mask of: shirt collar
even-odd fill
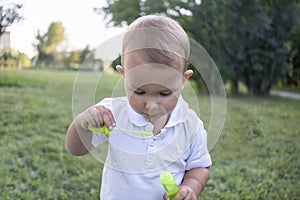
[[[170,117],[165,127],[171,127],[186,120],[188,109],[189,108],[187,103],[186,103],[182,97],[183,96],[180,96],[176,105],[174,109],[171,113]]]
[[[127,101],[128,115],[130,121],[137,126],[145,126],[149,124],[150,123],[149,120],[144,117],[133,110],[134,109],[130,106],[129,101]]]
[[[188,105],[181,96],[180,96],[177,103],[175,107],[171,113],[170,117],[165,127],[170,127],[174,126],[179,123],[185,121],[187,115],[188,109],[189,108]],[[127,107],[129,119],[131,122],[137,126],[145,126],[149,124],[150,123],[149,120],[144,117],[133,110],[128,101],[127,102]]]

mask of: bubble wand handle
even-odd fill
[[[174,178],[169,171],[165,171],[160,174],[160,180],[164,188],[169,199],[169,200],[173,200],[179,191],[179,189],[175,182]]]
[[[95,134],[99,134],[102,133],[106,135],[108,138],[110,135],[110,131],[106,126],[105,124],[103,127],[99,127],[98,129],[98,127],[94,127],[89,124],[88,125],[88,130],[89,130],[95,133]]]
[[[103,133],[104,134],[108,137],[109,135],[110,137],[110,132],[111,132],[107,127],[105,124],[104,126],[99,128],[95,127],[94,127],[89,124],[88,127],[89,130],[97,134]],[[147,136],[153,136],[153,132],[143,131],[127,130],[115,127],[114,129],[113,127],[113,130],[117,130],[125,132],[129,132],[142,135]]]

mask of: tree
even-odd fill
[[[0,50],[0,68],[17,68],[19,69],[31,67],[31,62],[29,58],[25,54],[11,48],[6,48],[2,50]]]
[[[289,63],[287,73],[283,76],[282,81],[285,86],[292,87],[299,87],[300,85],[300,22],[298,22],[297,26],[294,27],[289,36],[288,45],[291,49],[289,57]],[[300,10],[300,0],[298,3],[298,7]]]
[[[116,0],[114,1],[110,1],[107,6],[107,7],[95,9],[96,12],[100,14],[103,12],[106,14],[106,18],[108,19],[108,23],[112,25],[120,26],[121,25],[125,25],[129,22],[130,23],[138,17],[140,16],[140,0]],[[121,11],[123,12],[118,12]]]
[[[23,18],[19,13],[19,12],[23,5],[19,4],[7,3],[2,0],[0,0],[0,36],[6,31],[7,27],[8,27],[14,23],[19,21],[23,19]]]
[[[38,52],[38,64],[42,66],[56,65],[61,64],[61,66],[63,62],[63,58],[59,60],[59,56],[58,51],[59,46],[65,39],[64,30],[65,32],[65,30],[61,22],[54,22],[50,24],[50,25],[47,32],[45,34],[41,35],[39,30],[36,37],[37,42],[34,46]]]
[[[89,45],[86,45],[86,47],[84,49],[80,51],[80,63],[83,63],[86,58],[87,60],[87,58],[92,51],[93,50],[91,50]]]
[[[234,12],[229,16],[226,24],[229,29],[227,32],[232,31],[226,36],[235,36],[235,39],[227,38],[231,47],[237,47],[235,52],[236,58],[231,61],[233,67],[240,70],[232,70],[235,74],[239,72],[240,79],[246,86],[250,94],[259,95],[268,95],[271,88],[281,77],[286,68],[289,51],[286,46],[286,43],[290,32],[295,25],[297,20],[295,6],[295,1],[284,2],[279,0],[267,0],[263,1],[254,0],[241,3],[237,1],[230,1],[226,6],[227,10],[231,8]]]
[[[191,37],[200,43],[207,50],[219,67],[223,78],[232,82],[232,93],[238,93],[238,88],[239,82],[243,82],[247,87],[249,93],[256,95],[264,95],[268,94],[273,84],[275,84],[282,75],[285,70],[286,62],[289,54],[289,50],[286,46],[287,37],[296,23],[299,12],[296,6],[297,0],[286,1],[276,0],[251,0],[247,1],[217,0],[203,1],[202,5],[198,0],[159,0],[155,1],[145,0],[139,0],[139,6],[130,18],[122,14],[129,12],[121,1],[107,0],[108,5],[104,10],[107,15],[112,15],[111,19],[114,25],[123,25],[125,20],[128,24],[132,22],[132,17],[140,16],[152,13],[163,13],[173,18],[179,22]],[[201,83],[200,77],[196,77],[196,82]],[[114,19],[121,19],[123,16],[123,21]]]
[[[68,66],[68,68],[78,70],[82,64],[83,66],[84,64],[84,70],[97,70],[97,59],[94,58],[94,54],[92,48],[91,50],[89,45],[86,46],[86,47],[82,49],[76,50],[71,51],[67,57],[66,61],[65,66]]]
[[[289,37],[289,45],[291,50],[289,55],[287,72],[286,72],[282,78],[282,79],[281,83],[286,86],[291,87],[296,87],[300,86],[300,26],[298,25],[299,26],[295,27]]]
[[[80,60],[81,54],[80,56],[80,51],[71,51],[70,55],[68,59],[68,67],[74,69],[79,69],[79,67],[81,63],[81,58]]]

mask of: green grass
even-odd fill
[[[234,97],[228,99],[228,107],[227,118],[224,130],[222,136],[212,154],[214,161],[214,165],[211,171],[211,176],[204,194],[209,200],[213,195],[214,199],[299,199],[300,177],[300,147],[298,143],[300,138],[300,101],[277,98]]]
[[[0,71],[0,193],[0,199],[99,199],[99,191],[102,165],[90,155],[82,157],[73,157],[66,152],[64,145],[64,139],[68,126],[72,120],[72,101],[73,83],[76,77],[76,72],[24,70],[25,71]],[[300,101],[275,97],[266,97],[228,96],[227,101],[227,115],[224,129],[219,141],[212,152],[213,164],[209,180],[206,188],[202,194],[201,199],[273,199],[277,200],[286,199],[297,199],[300,195],[300,144]],[[120,77],[112,75],[103,79],[103,93],[96,92],[95,101],[110,94],[110,85]],[[206,127],[209,120],[209,97],[201,97],[201,110]],[[97,78],[96,75],[86,73],[86,87]],[[85,103],[81,109],[84,109]]]

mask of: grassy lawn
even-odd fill
[[[68,125],[72,120],[72,100],[73,84],[77,73],[69,71],[46,71],[26,70],[24,71],[0,71],[0,173],[0,199],[99,199],[99,192],[102,164],[89,155],[82,157],[73,157],[66,152],[64,145],[64,139]],[[205,190],[202,194],[201,199],[272,199],[276,200],[287,199],[298,199],[300,195],[300,144],[300,101],[275,97],[264,97],[228,96],[227,101],[227,116],[223,132],[216,146],[212,152],[213,164],[209,181]],[[97,98],[111,94],[108,87],[119,77],[112,75],[103,79],[107,89],[102,93],[96,94]],[[209,98],[203,96],[202,100],[204,105],[209,102]],[[209,113],[208,107],[204,106],[200,112]],[[210,116],[203,114],[204,122],[207,123]],[[93,81],[94,75],[88,75]]]

